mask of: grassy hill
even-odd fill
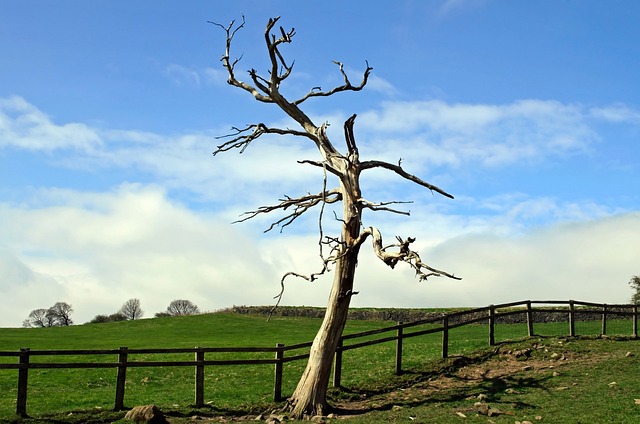
[[[437,333],[404,340],[403,376],[394,376],[395,345],[391,342],[345,352],[341,390],[332,390],[333,402],[355,412],[368,411],[367,416],[354,416],[349,422],[488,422],[483,403],[502,412],[489,418],[494,422],[535,421],[538,416],[545,422],[638,422],[640,406],[635,404],[635,398],[640,398],[640,384],[635,376],[639,363],[638,341],[612,338],[598,339],[565,339],[566,323],[549,323],[536,326],[536,333],[544,336],[523,340],[527,329],[521,324],[498,325],[496,336],[498,342],[516,338],[522,341],[502,343],[498,348],[487,348],[487,326],[471,325],[450,331],[450,354],[457,355],[447,360],[440,359],[441,335]],[[273,346],[277,343],[288,345],[311,341],[320,323],[320,319],[297,316],[273,317],[268,323],[264,316],[227,313],[42,329],[0,329],[0,351],[15,351],[22,347],[34,349],[115,349],[121,346],[132,348],[220,347]],[[253,414],[272,409],[273,365],[206,367],[205,398],[209,406],[203,410],[193,411],[193,367],[133,368],[128,370],[125,405],[156,403],[165,411],[173,411],[173,422],[180,422],[179,414],[210,417]],[[123,416],[108,412],[113,406],[115,386],[115,369],[42,369],[29,371],[28,412],[38,419],[25,422],[75,422],[112,422]],[[14,422],[17,370],[0,370],[0,422]],[[291,393],[304,366],[304,360],[285,364],[283,392]],[[374,320],[350,320],[344,333],[348,334],[388,326],[389,322]],[[628,333],[629,322],[613,322],[609,327],[611,333]],[[599,326],[596,322],[581,324],[580,334],[597,334]],[[238,358],[239,354],[221,354],[206,359]],[[192,355],[174,354],[172,360],[193,360]],[[161,360],[150,353],[134,360]],[[241,358],[259,358],[266,354],[244,353]],[[12,363],[16,358],[0,357],[1,363]],[[598,400],[598,410],[587,405]],[[597,417],[609,417],[615,421],[602,421]],[[77,361],[81,358],[66,357],[67,361]],[[52,360],[38,356],[37,361]]]

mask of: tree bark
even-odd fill
[[[360,244],[355,243],[359,236],[362,210],[357,201],[361,195],[358,184],[357,168],[352,167],[345,173],[349,176],[340,183],[344,194],[343,206],[342,247],[335,269],[332,288],[330,293],[325,316],[311,347],[309,360],[295,391],[289,400],[292,415],[299,419],[305,416],[312,417],[318,415],[326,415],[329,408],[326,398],[326,394],[329,382],[331,368],[336,349],[346,323],[351,298],[353,294],[353,286]]]

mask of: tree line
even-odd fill
[[[71,305],[65,302],[57,302],[49,308],[40,308],[32,310],[29,314],[28,318],[23,321],[23,327],[28,328],[37,328],[67,326],[73,325],[73,320],[71,316],[73,309]],[[96,315],[89,323],[101,323],[133,320],[142,318],[145,315],[142,309],[140,300],[135,297],[126,301],[117,312],[109,315]],[[177,299],[170,302],[165,311],[159,312],[154,315],[156,317],[166,317],[175,316],[196,315],[200,313],[199,307],[189,300],[183,299]]]
[[[57,302],[49,308],[40,308],[32,310],[29,314],[28,318],[23,321],[23,327],[28,328],[37,328],[63,326],[68,326],[73,324],[73,320],[71,316],[73,309],[71,305],[65,302]],[[118,311],[109,315],[97,315],[88,323],[99,323],[123,321],[139,319],[144,316],[140,300],[135,297],[126,301]],[[177,316],[196,315],[200,313],[199,307],[187,299],[177,299],[170,302],[165,311],[155,313],[153,317],[166,317]],[[633,291],[630,301],[633,304],[640,304],[640,275],[631,276],[629,283]]]

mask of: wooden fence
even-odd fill
[[[125,385],[127,369],[137,367],[193,367],[195,371],[195,407],[204,407],[205,366],[250,365],[274,365],[274,376],[273,401],[282,401],[283,364],[308,358],[309,353],[286,356],[286,352],[311,347],[311,342],[287,346],[278,343],[275,347],[210,348],[203,347],[168,349],[129,349],[125,347],[109,350],[32,350],[23,347],[17,352],[0,352],[1,357],[13,356],[19,358],[16,364],[0,364],[0,369],[18,369],[16,413],[22,416],[27,416],[28,375],[30,369],[93,368],[117,368],[114,410],[124,410]],[[573,301],[532,301],[528,300],[471,309],[407,323],[402,323],[374,330],[342,336],[335,354],[333,385],[340,388],[343,352],[381,343],[396,342],[395,373],[402,374],[403,339],[442,332],[442,358],[449,357],[449,330],[471,324],[488,324],[488,345],[495,345],[495,325],[506,322],[526,322],[528,336],[534,336],[534,323],[541,314],[562,315],[568,324],[568,336],[576,336],[575,321],[601,316],[601,335],[607,334],[607,321],[613,317],[631,317],[633,323],[632,336],[638,338],[638,305],[612,305]],[[37,356],[57,356],[62,355],[117,356],[117,362],[77,362],[47,363],[31,362],[30,358]],[[132,360],[130,356],[142,354],[171,354],[192,353],[195,359],[187,361],[148,361]],[[238,353],[242,352],[269,353],[273,358],[255,359],[207,360],[206,353]],[[360,342],[356,339],[384,334],[393,333],[388,336]],[[533,305],[543,305],[534,309]]]

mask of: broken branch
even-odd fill
[[[413,268],[417,276],[420,281],[427,280],[428,277],[437,276],[445,276],[453,279],[460,280],[460,278],[441,270],[433,268],[422,261],[418,253],[410,249],[408,246],[416,240],[410,237],[405,240],[399,237],[396,237],[399,243],[383,247],[382,242],[382,237],[380,231],[374,227],[368,227],[363,230],[356,242],[362,244],[369,235],[373,237],[373,246],[376,256],[393,269],[398,262],[404,262]],[[392,247],[398,248],[396,252],[388,252],[387,250]]]

